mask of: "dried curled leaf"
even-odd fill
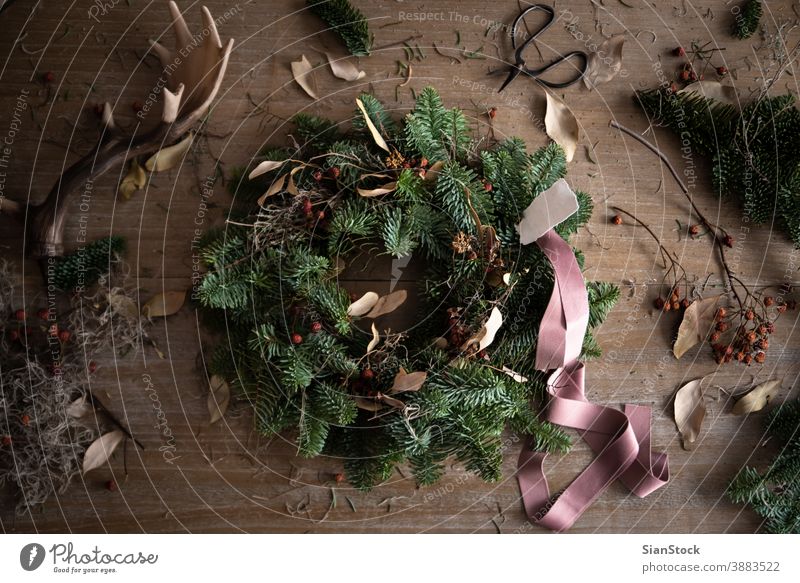
[[[380,336],[378,332],[377,328],[373,322],[371,326],[372,338],[367,347],[367,355],[371,352],[376,348],[380,341]]]
[[[684,449],[688,449],[687,444],[694,443],[700,432],[706,409],[704,391],[701,378],[689,382],[679,389],[675,396],[674,409],[675,423],[682,437]]]
[[[380,297],[371,310],[365,317],[373,319],[392,312],[404,303],[407,297],[407,292],[404,290],[398,290],[387,295]]]
[[[142,315],[149,318],[172,315],[178,312],[184,304],[187,291],[171,291],[158,294],[149,300],[142,308]]]
[[[290,178],[290,175],[285,174],[276,178],[265,193],[260,197],[257,202],[259,206],[263,206],[267,198],[268,198],[278,193],[283,190],[286,185],[287,178]]]
[[[222,419],[230,403],[230,387],[223,377],[217,375],[213,375],[210,380],[210,390],[207,402],[208,409],[210,416],[210,423],[213,424]]]
[[[718,81],[708,80],[699,80],[678,91],[678,94],[682,94],[695,93],[703,97],[713,99],[722,103],[732,105],[738,108],[741,102],[735,87],[728,85],[724,85]]]
[[[291,62],[291,68],[294,79],[307,94],[312,98],[316,100],[318,97],[312,86],[311,72],[313,68],[311,64],[307,59],[305,55],[301,55],[301,61]]]
[[[285,161],[273,161],[264,161],[258,164],[250,173],[248,177],[251,180],[281,167],[287,162]]]
[[[155,172],[159,172],[169,170],[175,167],[178,163],[182,161],[191,146],[193,142],[194,134],[190,132],[185,138],[176,144],[164,148],[158,151],[146,161],[145,167],[148,171]]]
[[[118,446],[122,443],[126,436],[122,430],[118,429],[104,434],[94,441],[87,449],[84,456],[83,465],[83,473],[86,473],[101,466],[108,461]]]
[[[388,394],[394,394],[411,391],[418,391],[422,386],[426,380],[427,376],[427,372],[421,371],[410,373],[408,373],[401,367],[394,379],[393,384]]]
[[[743,415],[759,411],[765,407],[781,388],[781,380],[771,380],[760,384],[755,387],[737,401],[732,411],[734,415]]]
[[[359,317],[369,312],[379,300],[379,295],[373,291],[368,291],[357,300],[349,305],[347,312],[347,316]]]
[[[464,351],[472,347],[477,343],[476,352],[483,350],[489,346],[493,341],[503,322],[502,314],[498,308],[494,307],[491,312],[487,321],[477,333],[462,345],[461,350]]]
[[[118,191],[125,199],[129,199],[135,192],[143,188],[146,184],[147,180],[147,176],[144,170],[138,162],[137,158],[132,158],[127,173],[120,183]]]
[[[520,374],[505,366],[504,365],[501,371],[510,377],[516,382],[520,383],[524,383],[528,382],[528,378]]]
[[[545,117],[545,129],[548,136],[564,150],[567,162],[571,161],[575,154],[579,140],[579,126],[576,118],[567,105],[560,98],[546,89],[547,105]]]
[[[338,78],[350,82],[356,81],[363,78],[367,75],[363,70],[359,70],[355,64],[349,59],[337,59],[331,54],[326,52],[325,54],[327,58],[333,75]]]
[[[717,305],[722,295],[694,301],[686,309],[678,331],[678,335],[673,348],[673,352],[676,358],[680,358],[691,348],[705,339],[713,323]]]
[[[597,51],[590,54],[586,72],[583,78],[585,84],[587,88],[592,89],[611,80],[618,74],[622,67],[622,50],[625,38],[625,34],[617,34],[606,40],[601,44]]]
[[[425,174],[424,181],[427,183],[435,183],[440,175],[441,171],[444,166],[444,162],[440,160],[434,163],[430,166]]]
[[[80,419],[90,414],[94,409],[90,402],[86,396],[81,396],[73,401],[66,407],[65,411],[68,416],[76,419]]]
[[[356,103],[362,114],[366,125],[370,132],[376,145],[387,152],[391,152],[385,140],[372,121],[361,100],[357,98]]]
[[[383,186],[372,189],[365,189],[358,187],[357,191],[360,196],[368,198],[379,196],[393,192],[397,189],[397,183],[393,181],[385,184]]]

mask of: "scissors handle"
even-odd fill
[[[579,81],[585,74],[588,64],[588,58],[585,52],[579,51],[572,51],[562,55],[555,60],[541,68],[537,69],[522,68],[522,72],[531,77],[541,84],[554,89],[563,88],[567,87]],[[559,82],[552,82],[542,79],[541,76],[562,63],[573,58],[577,58],[582,62],[575,75],[567,81]]]
[[[535,4],[522,11],[515,19],[512,25],[512,36],[511,40],[513,49],[516,49],[516,59],[518,63],[522,62],[521,55],[525,48],[540,35],[544,33],[552,24],[555,18],[555,13],[553,7],[543,4]],[[546,12],[547,16],[545,21],[536,32],[532,33],[519,49],[517,47],[516,38],[519,25],[528,13],[539,11]]]

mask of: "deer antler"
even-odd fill
[[[139,136],[124,136],[115,125],[111,106],[106,102],[103,113],[104,130],[98,143],[91,151],[62,174],[44,201],[29,210],[31,225],[28,251],[35,257],[59,256],[63,254],[63,233],[66,217],[66,202],[78,189],[90,187],[95,178],[133,157],[152,153],[176,141],[206,114],[221,85],[233,45],[232,38],[224,47],[220,41],[215,22],[207,8],[202,8],[204,29],[197,35],[192,36],[175,1],[170,1],[169,5],[176,42],[174,51],[170,51],[155,41],[151,41],[152,50],[158,55],[167,76],[167,86],[163,91],[163,108],[160,123],[153,129]],[[8,211],[16,210],[20,216],[25,215],[9,203]]]

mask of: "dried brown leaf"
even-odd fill
[[[371,352],[376,348],[380,341],[380,336],[378,332],[377,328],[373,322],[371,326],[372,338],[369,343],[367,347],[367,355]]]
[[[444,161],[437,161],[430,166],[427,171],[424,178],[424,182],[431,183],[436,182],[441,171],[444,165]]]
[[[316,100],[318,97],[312,86],[312,81],[311,72],[313,68],[311,64],[307,59],[305,55],[301,55],[301,61],[291,62],[291,68],[294,79],[310,97]]]
[[[347,314],[349,316],[357,317],[362,316],[367,313],[373,308],[380,298],[378,294],[372,291],[368,291],[348,307]]]
[[[411,373],[407,373],[402,367],[394,378],[393,384],[388,394],[394,394],[411,391],[418,391],[424,383],[427,377],[427,372],[421,371]]]
[[[737,401],[732,411],[734,415],[743,415],[759,411],[765,407],[779,391],[781,387],[781,380],[771,380],[760,384],[755,387]]]
[[[575,154],[579,140],[580,129],[576,118],[567,105],[557,96],[548,90],[545,90],[547,101],[547,105],[545,117],[545,127],[547,135],[564,150],[567,162],[571,161]]]
[[[83,465],[83,473],[86,473],[101,466],[108,461],[116,449],[126,437],[122,430],[117,429],[104,434],[94,441],[87,449],[84,456]]]
[[[625,38],[625,34],[618,34],[604,41],[597,50],[589,55],[587,69],[583,79],[587,88],[592,89],[611,80],[618,74],[622,67],[622,50]]]
[[[404,290],[398,290],[387,295],[380,297],[371,310],[365,317],[373,319],[392,312],[405,302],[407,298],[407,292]]]
[[[230,389],[229,385],[224,378],[218,375],[213,375],[210,380],[210,389],[207,401],[208,410],[210,415],[210,423],[213,424],[222,419],[230,403]]]
[[[142,315],[149,318],[172,315],[178,312],[184,304],[186,296],[186,290],[180,291],[171,291],[160,293],[149,300],[142,308]]]
[[[360,196],[368,198],[379,196],[393,192],[397,189],[397,183],[393,181],[388,183],[387,183],[380,187],[372,189],[367,189],[357,188],[357,191]]]
[[[372,121],[361,100],[357,98],[356,103],[362,114],[366,125],[370,132],[376,145],[387,152],[391,152],[385,140]]]
[[[263,206],[267,198],[268,198],[278,193],[285,188],[287,178],[291,177],[287,173],[281,176],[276,178],[270,186],[268,190],[260,197],[257,202],[259,206]]]
[[[682,437],[684,448],[688,450],[687,444],[694,443],[700,432],[703,420],[706,413],[706,408],[704,392],[702,385],[703,378],[688,382],[676,392],[674,403],[674,413],[676,425]]]
[[[194,136],[191,132],[182,140],[176,144],[164,148],[158,151],[146,161],[145,167],[148,171],[155,172],[159,172],[169,170],[175,167],[178,163],[182,161],[192,144]]]
[[[262,175],[277,169],[283,166],[287,161],[263,161],[256,166],[251,172],[248,177],[251,180]]]
[[[478,344],[476,351],[479,352],[491,345],[495,337],[503,322],[502,314],[498,308],[494,307],[487,321],[477,333],[462,345],[461,350],[466,350],[476,343]]]
[[[676,358],[680,358],[691,348],[705,339],[713,323],[718,301],[723,296],[718,296],[694,301],[686,309],[678,331],[678,335],[673,348],[673,352]]]
[[[359,70],[357,66],[349,59],[337,59],[329,53],[325,53],[334,76],[349,82],[357,81],[363,78],[367,75],[363,70]]]
[[[724,85],[718,81],[710,80],[699,80],[678,91],[678,94],[682,94],[695,93],[703,97],[713,99],[722,103],[732,105],[739,108],[741,103],[735,87],[728,85]]]
[[[71,402],[66,408],[66,415],[75,419],[80,419],[88,415],[93,411],[93,407],[90,403],[86,396],[82,396]]]
[[[146,185],[147,177],[145,172],[136,158],[132,158],[127,173],[120,183],[118,191],[125,199],[129,199],[135,192],[141,189]]]

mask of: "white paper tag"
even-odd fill
[[[525,210],[521,221],[517,226],[521,244],[526,245],[534,242],[550,230],[574,214],[579,208],[577,197],[564,179],[560,179],[548,189],[535,198]]]

